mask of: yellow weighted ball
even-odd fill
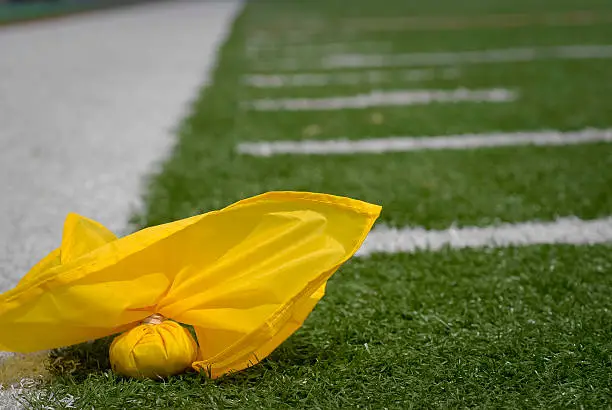
[[[116,337],[110,348],[110,360],[113,371],[119,374],[136,378],[145,378],[158,379],[184,372],[197,358],[198,346],[188,330],[177,323],[169,320],[164,320],[163,316],[157,314],[149,317],[140,325]]]

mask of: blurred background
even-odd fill
[[[156,0],[0,0],[0,24],[15,23],[21,21],[34,19],[47,18],[55,16],[111,7],[134,4]]]

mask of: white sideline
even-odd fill
[[[257,88],[305,87],[312,87],[334,85],[380,84],[390,82],[395,79],[408,82],[432,80],[435,79],[456,79],[460,73],[457,68],[432,69],[426,68],[424,69],[416,69],[402,70],[396,73],[382,70],[376,70],[353,72],[315,73],[285,74],[257,74],[247,75],[243,77],[243,82],[248,85]]]
[[[542,244],[574,244],[579,245],[612,242],[612,217],[585,221],[574,217],[564,217],[551,222],[531,222],[484,227],[451,228],[446,230],[430,230],[408,227],[399,229],[380,226],[371,231],[363,245],[355,255],[362,257],[377,253],[407,253],[423,250],[439,250],[445,247],[456,248],[468,248],[522,246]]]
[[[321,67],[326,69],[349,68],[412,66],[429,66],[492,63],[511,62],[525,62],[548,59],[603,59],[612,58],[612,45],[570,45],[568,46],[540,47],[533,47],[447,52],[426,52],[399,54],[339,54],[326,57],[321,60]],[[291,67],[294,63],[291,59],[280,63],[282,67]]]
[[[519,96],[516,92],[505,88],[481,89],[472,90],[464,88],[459,88],[454,90],[422,89],[385,91],[373,91],[369,93],[351,96],[323,98],[269,99],[256,100],[246,103],[246,107],[258,111],[291,111],[356,109],[378,106],[395,106],[424,105],[436,103],[485,102],[501,103],[514,101]]]
[[[377,138],[353,140],[346,139],[324,140],[280,141],[245,142],[238,144],[237,151],[242,154],[265,157],[286,154],[309,155],[344,155],[360,153],[367,153],[378,154],[388,152],[401,152],[425,150],[439,150],[448,149],[455,150],[492,147],[527,145],[543,146],[548,145],[569,145],[603,141],[612,143],[612,129],[600,129],[588,128],[583,130],[563,132],[552,130],[546,130],[535,132],[494,133],[480,134],[465,134],[442,136],[400,137]]]
[[[0,293],[14,286],[33,264],[59,245],[63,221],[68,211],[75,211],[98,220],[117,232],[125,231],[130,214],[140,203],[142,177],[155,169],[156,163],[164,157],[174,143],[174,128],[185,114],[199,87],[208,82],[208,73],[215,63],[218,45],[222,42],[234,16],[241,8],[240,0],[219,2],[174,1],[104,10],[60,19],[0,28],[0,177],[2,191],[0,203]],[[15,397],[20,394],[20,389],[0,389],[0,409],[21,408]]]
[[[208,73],[215,62],[217,47],[224,38],[233,17],[240,8],[240,1],[196,2],[186,1],[164,2],[113,9],[54,20],[12,26],[0,29],[0,180],[2,198],[0,205],[0,292],[14,286],[30,267],[60,243],[62,226],[66,214],[71,211],[96,219],[117,233],[125,233],[130,214],[141,206],[142,177],[152,172],[174,144],[174,129],[190,108],[191,99],[197,97],[197,89],[208,81]]]

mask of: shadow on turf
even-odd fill
[[[104,373],[112,371],[109,359],[109,348],[115,336],[110,336],[102,339],[53,350],[49,352],[46,364],[46,368],[52,377],[59,381],[63,380],[78,383],[82,382],[91,375]],[[239,382],[243,383],[260,378],[266,371],[277,371],[282,368],[298,366],[312,366],[321,360],[325,361],[332,360],[337,352],[333,348],[333,344],[324,350],[311,343],[308,338],[298,334],[291,338],[260,363],[240,372],[232,373],[215,380],[214,382],[220,385]],[[178,377],[202,377],[208,379],[204,371],[199,376],[194,370]]]
[[[81,381],[88,377],[89,374],[95,373],[104,372],[110,369],[109,354],[109,348],[114,336],[110,336],[105,338],[97,340],[50,351],[47,364],[47,369],[51,375],[57,378],[70,378],[76,381]]]

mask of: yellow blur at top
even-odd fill
[[[12,290],[0,295],[0,351],[29,352],[70,345],[126,331],[114,342],[114,365],[127,366],[116,369],[119,373],[147,377],[160,374],[159,367],[168,366],[161,376],[178,373],[185,363],[214,377],[243,369],[260,361],[299,328],[324,293],[326,280],[357,251],[380,213],[379,206],[347,198],[321,194],[293,192],[271,192],[238,202],[224,209],[145,229],[119,239],[97,222],[72,214],[67,217],[61,246],[38,263]],[[156,314],[194,327],[199,347],[183,338],[185,330],[168,321],[155,325],[139,325],[144,319]],[[176,338],[177,350],[165,351],[158,349],[170,338]],[[152,367],[138,366],[139,357],[147,357]],[[158,353],[168,360],[156,362]]]

